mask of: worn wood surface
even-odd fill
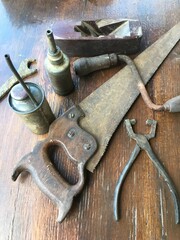
[[[83,192],[75,199],[73,209],[62,224],[56,224],[57,209],[39,190],[28,174],[24,174],[16,183],[12,182],[11,177],[13,168],[20,158],[30,151],[38,140],[43,140],[45,136],[36,136],[29,131],[18,117],[9,107],[6,98],[0,104],[0,114],[1,118],[0,131],[1,135],[0,158],[0,240],[14,239],[25,240],[43,240],[66,239],[77,240],[131,239],[165,239],[176,240],[180,239],[180,225],[175,225],[173,204],[169,190],[144,152],[140,154],[125,182],[122,193],[121,201],[122,215],[120,222],[116,223],[113,218],[112,204],[115,185],[119,175],[128,159],[135,144],[134,141],[130,141],[125,129],[121,123],[110,143],[106,153],[96,170],[94,174],[87,173],[87,183]],[[126,17],[139,19],[142,25],[144,34],[142,42],[142,50],[146,48],[180,20],[180,5],[178,0],[165,1],[161,0],[109,1],[91,0],[84,9],[83,1],[78,0],[56,1],[26,1],[9,1],[1,0],[0,5],[0,12],[1,16],[0,27],[0,83],[2,84],[12,75],[4,60],[4,54],[9,53],[16,67],[25,58],[30,57],[37,58],[39,73],[30,80],[41,85],[44,89],[48,100],[56,116],[60,115],[74,103],[78,103],[120,69],[120,66],[109,70],[100,71],[80,80],[73,75],[76,88],[74,92],[66,98],[57,96],[53,91],[50,83],[44,71],[43,63],[46,52],[46,44],[45,35],[46,29],[50,27],[58,20],[70,18],[76,20],[109,17],[117,18]],[[137,118],[135,130],[143,133],[148,131],[144,121],[148,118],[153,118],[158,121],[157,137],[150,141],[153,148],[171,176],[180,195],[180,165],[179,161],[180,149],[180,114],[154,113],[145,106],[141,98],[138,99],[125,118]],[[149,84],[148,89],[153,100],[157,103],[161,103],[180,93],[179,75],[180,69],[180,47],[178,44]],[[75,169],[65,162],[66,157],[57,148],[53,148],[50,154],[57,167],[67,169],[68,176],[63,172],[64,177],[73,182],[77,181],[77,174]],[[63,159],[59,164],[57,157]]]

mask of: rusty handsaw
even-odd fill
[[[77,106],[71,108],[51,124],[47,139],[39,143],[34,147],[33,151],[22,158],[15,168],[12,177],[14,182],[22,171],[27,171],[31,173],[35,181],[39,187],[59,208],[59,213],[57,221],[62,222],[72,205],[73,197],[79,193],[83,187],[84,183],[84,168],[93,171],[103,155],[110,139],[122,119],[138,96],[139,92],[130,69],[126,66],[86,98]],[[137,67],[145,84],[148,82],[172,49],[180,39],[180,22],[168,32],[142,53],[134,60]],[[56,170],[49,158],[48,149],[54,145],[62,147],[67,154],[69,159],[76,165],[79,173],[79,177],[77,183],[73,185],[69,184]]]

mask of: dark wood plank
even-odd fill
[[[0,240],[22,240],[69,239],[74,240],[89,239],[169,239],[178,240],[180,236],[180,225],[175,225],[173,203],[168,188],[144,152],[138,158],[125,182],[120,203],[122,210],[122,218],[117,224],[113,218],[112,204],[115,185],[119,175],[128,159],[135,143],[129,139],[122,122],[110,142],[108,150],[94,173],[87,176],[87,183],[83,191],[75,200],[72,210],[62,224],[56,223],[57,209],[39,190],[28,174],[24,174],[16,183],[12,182],[11,177],[13,168],[20,158],[30,151],[38,140],[43,140],[45,136],[37,136],[31,133],[9,107],[6,98],[0,104],[0,114],[1,118],[0,131],[1,135],[0,158]],[[78,0],[58,1],[21,1],[8,1],[2,0],[0,4],[1,19],[0,24],[0,84],[12,75],[4,60],[4,54],[9,53],[16,67],[26,57],[36,57],[39,73],[29,80],[39,84],[44,88],[48,100],[56,116],[60,115],[74,103],[78,103],[120,69],[120,66],[109,70],[100,71],[80,80],[74,76],[76,90],[66,98],[57,96],[53,91],[50,83],[44,71],[44,58],[46,54],[46,42],[45,35],[46,29],[52,26],[57,20],[66,19],[72,19],[76,20],[109,17],[117,18],[122,17],[136,18],[140,20],[143,28],[144,36],[142,40],[142,50],[151,44],[180,20],[179,0],[161,1],[115,1],[91,0],[84,9],[83,1]],[[179,160],[180,150],[179,144],[180,126],[180,114],[154,113],[145,106],[141,98],[136,101],[125,118],[137,118],[137,124],[134,129],[138,132],[148,132],[145,122],[147,118],[153,118],[158,121],[157,137],[151,140],[152,147],[170,174],[180,195],[180,176],[179,172],[180,166]],[[147,87],[154,102],[161,103],[180,93],[179,75],[180,69],[180,47],[178,44]],[[64,158],[61,152],[57,152],[57,156]]]

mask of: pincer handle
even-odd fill
[[[83,116],[82,110],[76,107],[73,107],[64,113],[64,115],[54,121],[50,128],[48,138],[44,141],[37,144],[34,148],[32,152],[22,158],[15,168],[13,173],[12,178],[15,181],[21,172],[28,171],[32,176],[35,182],[43,193],[49,197],[59,208],[59,215],[57,221],[62,222],[71,208],[74,196],[78,194],[82,190],[84,183],[84,170],[87,160],[93,155],[96,150],[97,146],[96,141],[93,136],[88,133],[79,127],[78,123],[78,119]],[[68,160],[72,161],[77,167],[79,175],[78,181],[76,184],[72,185],[67,182],[54,167],[48,155],[48,149],[54,145],[63,147],[66,152],[68,156]]]

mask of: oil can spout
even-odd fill
[[[46,35],[47,37],[47,41],[49,50],[50,53],[55,54],[57,51],[57,49],[53,34],[52,30],[47,30]]]
[[[39,105],[34,97],[31,92],[23,81],[21,77],[15,68],[13,64],[9,55],[7,54],[5,54],[5,58],[8,65],[11,70],[22,86],[24,90],[27,94],[31,100],[35,107],[37,107]]]

